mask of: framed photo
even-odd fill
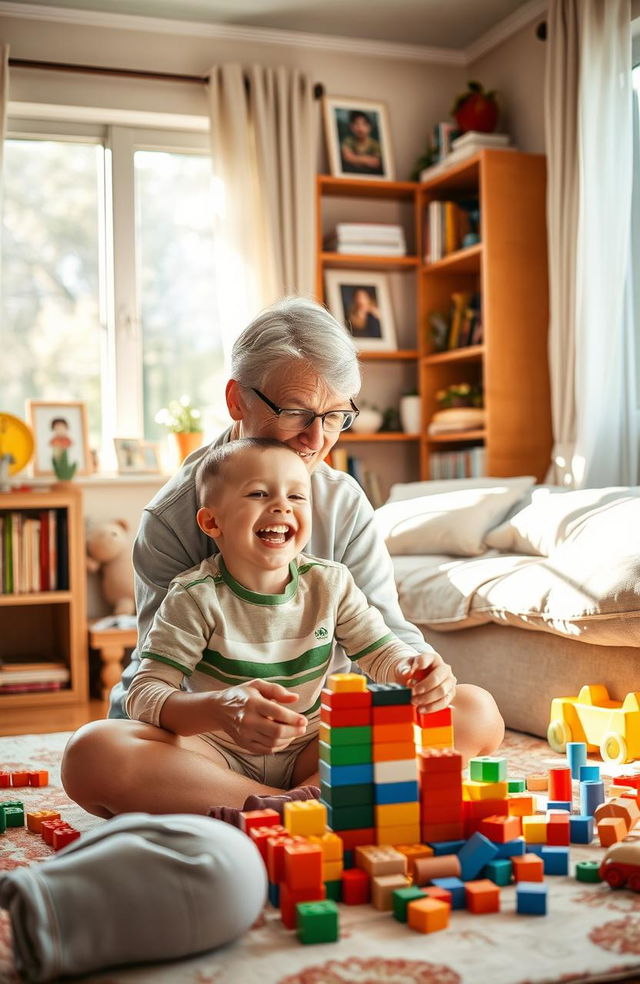
[[[33,475],[51,476],[55,474],[53,465],[54,459],[60,460],[65,454],[68,462],[77,464],[76,475],[85,475],[91,473],[93,469],[91,453],[89,447],[86,404],[78,401],[54,402],[31,400],[27,402],[27,415],[34,434],[35,447]]]
[[[364,270],[330,270],[325,273],[326,290],[328,307],[335,318],[346,326],[351,333],[357,348],[361,350],[397,350],[397,342],[395,328],[386,275]]]
[[[338,177],[351,176],[387,180],[395,178],[386,104],[378,102],[337,97],[324,97],[323,106],[326,138],[331,174]]]
[[[119,473],[129,474],[161,473],[161,465],[158,444],[147,442],[137,438],[114,438],[115,449]]]

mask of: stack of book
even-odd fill
[[[35,512],[5,512],[0,514],[0,594],[12,594],[59,590],[68,589],[67,510],[46,509]]]
[[[425,243],[425,263],[433,263],[447,255],[460,249],[467,245],[466,239],[471,231],[471,212],[475,214],[475,222],[480,221],[477,217],[477,201],[473,200],[463,204],[448,200],[443,201],[436,200],[429,202],[426,214]]]
[[[456,433],[469,430],[474,430],[484,427],[486,416],[484,407],[452,407],[435,412],[428,427],[428,434],[433,435],[452,433]]]
[[[360,223],[338,223],[334,234],[328,238],[325,244],[327,249],[340,253],[346,254],[400,256],[406,255],[406,244],[404,230],[401,226],[390,224]]]
[[[0,694],[21,693],[58,690],[69,684],[70,674],[68,667],[64,663],[48,662],[27,662],[23,663],[6,663],[0,665]]]
[[[452,140],[450,153],[436,164],[423,169],[420,174],[420,181],[428,181],[453,165],[466,159],[485,149],[515,150],[516,148],[511,144],[509,135],[496,133],[484,133],[476,131],[469,131]]]
[[[480,445],[462,450],[454,451],[434,452],[429,455],[430,480],[437,480],[461,478],[476,478],[485,476],[485,448]]]
[[[382,492],[378,474],[370,469],[365,468],[361,460],[355,456],[348,454],[343,447],[334,447],[330,454],[329,464],[337,470],[346,472],[352,476],[362,488],[374,508],[381,506],[385,500]]]

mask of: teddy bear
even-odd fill
[[[125,520],[117,519],[90,526],[87,532],[86,546],[87,554],[87,568],[89,572],[100,572],[103,599],[111,606],[114,615],[130,615],[135,614],[134,574],[131,558],[131,542],[128,534],[129,526]]]

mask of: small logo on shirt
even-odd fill
[[[322,626],[315,630],[315,637],[319,640],[328,638],[328,630],[323,626]]]

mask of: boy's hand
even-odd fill
[[[455,697],[456,680],[450,666],[444,662],[438,654],[433,652],[424,652],[400,661],[395,668],[396,681],[404,686],[411,687],[413,704],[423,711],[432,712],[448,707]]]
[[[268,754],[285,749],[294,738],[301,736],[306,732],[308,719],[283,705],[297,702],[298,695],[277,684],[255,679],[241,686],[230,688],[218,694],[218,709],[222,719],[222,728],[236,743],[252,754]]]

